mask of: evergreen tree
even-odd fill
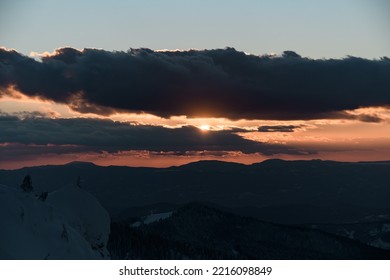
[[[69,241],[69,236],[66,228],[64,224],[63,225],[63,229],[61,234],[61,238],[67,241],[68,243]]]
[[[30,175],[26,175],[23,180],[22,184],[20,186],[24,192],[32,192],[33,190],[31,177]]]
[[[44,202],[47,198],[48,196],[48,192],[43,192],[39,195],[38,199]]]

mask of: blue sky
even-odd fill
[[[339,0],[317,1],[299,0],[295,1],[279,0],[268,1],[208,0],[189,1],[185,0],[105,1],[81,1],[69,0],[65,1],[47,0],[7,0],[0,3],[0,44],[8,48],[14,48],[23,53],[52,51],[56,48],[67,46],[78,48],[91,47],[112,50],[126,50],[130,48],[146,47],[153,49],[187,49],[191,48],[204,49],[231,47],[254,54],[279,53],[285,50],[293,50],[304,56],[316,58],[337,58],[349,55],[371,58],[390,56],[390,36],[388,30],[389,24],[390,2],[385,0]]]

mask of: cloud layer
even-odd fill
[[[302,57],[291,51],[284,52],[281,57],[247,55],[232,48],[196,51],[154,51],[147,49],[131,49],[126,52],[114,52],[92,49],[77,50],[72,48],[57,49],[54,54],[45,56],[40,61],[24,56],[13,50],[0,49],[0,87],[4,89],[12,86],[28,96],[38,97],[66,104],[80,112],[91,112],[107,115],[117,111],[132,112],[145,112],[164,117],[183,115],[191,117],[224,117],[232,119],[273,119],[277,120],[331,118],[354,118],[344,111],[371,106],[390,106],[390,59],[370,60],[353,57],[317,60]],[[358,120],[375,122],[381,120],[372,116],[363,116]]]
[[[256,153],[265,155],[282,154],[298,155],[305,153],[300,150],[285,145],[262,143],[245,139],[238,135],[236,130],[214,131],[205,132],[193,126],[188,126],[172,129],[159,126],[139,125],[133,125],[106,120],[90,119],[64,119],[30,118],[21,119],[10,116],[0,116],[0,151],[12,151],[17,150],[22,154],[28,150],[43,153],[55,153],[106,152],[113,153],[123,151],[142,150],[160,153],[173,153],[177,155],[185,155],[189,152],[201,152],[205,151],[214,152],[239,151],[245,154]]]

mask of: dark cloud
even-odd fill
[[[302,127],[303,126],[287,125],[278,125],[274,126],[260,126],[258,129],[259,132],[294,132],[296,128],[297,129]]]
[[[390,106],[390,63],[389,59],[371,60],[354,57],[349,57],[342,59],[313,59],[305,58],[291,51],[285,51],[281,57],[247,55],[231,48],[210,50],[173,52],[158,52],[147,49],[131,49],[126,52],[111,52],[93,49],[78,50],[70,48],[63,48],[39,61],[24,56],[14,51],[0,49],[0,87],[14,86],[23,93],[68,104],[75,110],[82,112],[91,112],[108,115],[116,111],[145,112],[164,117],[176,115],[226,117],[232,119],[272,119],[283,120],[292,119],[349,118],[344,111],[371,106]],[[372,118],[361,118],[362,121],[377,121]]]
[[[382,122],[383,120],[382,118],[375,114],[371,115],[367,114],[359,114],[361,115],[357,115],[356,118],[357,119],[363,122],[367,122],[376,123]]]
[[[55,152],[54,146],[58,146],[58,154],[63,153],[64,150],[71,152],[106,152],[113,153],[121,151],[138,150],[144,150],[156,152],[172,152],[184,154],[190,151],[240,151],[247,154],[252,153],[259,153],[264,155],[283,154],[302,154],[306,152],[285,145],[261,143],[245,139],[235,133],[237,131],[209,131],[205,132],[195,127],[189,126],[171,129],[158,126],[140,125],[133,125],[106,120],[90,119],[62,119],[30,118],[22,119],[6,117],[0,117],[0,143],[14,143],[25,145],[29,145],[35,149],[39,149],[43,152]],[[10,148],[9,144],[4,149]]]
[[[384,121],[381,117],[376,114],[367,114],[363,113],[359,114],[353,114],[346,112],[340,111],[342,112],[333,112],[331,115],[330,113],[328,119],[340,119],[357,120],[362,122],[377,123]]]
[[[149,151],[148,154],[152,156],[163,156],[161,157],[170,156],[182,156],[195,157],[208,156],[223,157],[236,154],[240,152],[238,151],[215,151],[206,150],[202,151],[177,151],[163,152],[159,152]]]
[[[72,145],[37,145],[14,143],[8,143],[6,144],[0,144],[0,151],[1,155],[0,158],[0,162],[5,161],[13,161],[21,159],[39,159],[39,155],[47,155],[74,154],[88,152],[88,149],[82,146]]]
[[[31,111],[19,111],[11,113],[7,113],[0,110],[0,122],[1,120],[5,120],[8,118],[7,117],[14,120],[29,118],[31,119],[38,118],[47,118],[56,117],[56,113],[52,112]]]

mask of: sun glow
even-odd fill
[[[201,125],[199,128],[203,131],[209,131],[210,129],[210,125],[208,125],[204,124],[206,125]]]

